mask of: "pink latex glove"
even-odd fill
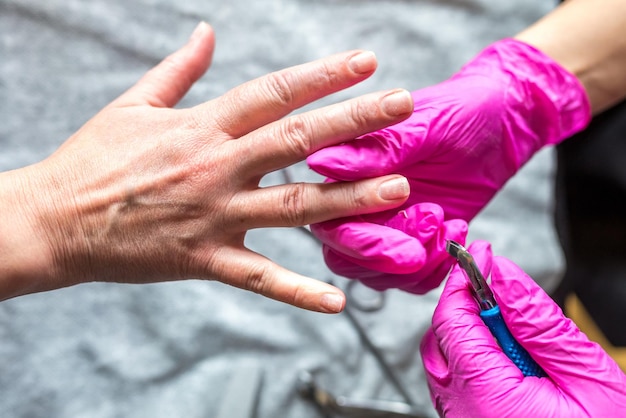
[[[443,208],[445,220],[461,219],[468,222],[478,213],[516,172],[543,146],[557,143],[585,127],[590,119],[590,109],[586,93],[577,79],[544,54],[533,47],[512,39],[506,39],[491,45],[448,80],[437,85],[413,92],[414,112],[409,119],[391,127],[369,134],[347,143],[323,149],[308,157],[307,162],[313,170],[334,180],[351,181],[393,173],[402,174],[410,180],[411,195],[401,210],[424,202],[434,202]],[[367,270],[367,278],[377,277],[377,284],[385,282],[384,287],[416,287],[427,276],[419,272],[421,267],[441,258],[442,245],[436,246],[436,252],[417,256],[421,238],[415,231],[414,224],[396,219],[403,216],[396,210],[312,225],[312,232],[324,242],[326,263],[335,273],[360,280]],[[411,225],[412,230],[404,229],[404,225]]]
[[[469,290],[469,283],[459,267],[455,267],[449,278],[433,317],[433,326],[422,340],[421,351],[433,402],[442,417],[569,417],[626,417],[626,377],[619,367],[598,344],[590,341],[535,282],[512,262],[502,257],[493,257],[489,243],[477,241],[468,249],[486,277],[491,270],[491,287],[500,306],[502,315],[511,333],[545,371],[549,377],[524,377],[521,372],[502,351],[479,316],[479,309]]]
[[[372,222],[370,216],[358,216],[330,221],[320,224],[312,225],[315,234],[323,243],[336,242],[340,245],[346,244],[341,250],[341,255],[334,251],[332,244],[323,246],[324,258],[332,270],[349,278],[357,278],[369,287],[379,290],[384,290],[392,287],[399,288],[408,292],[421,294],[438,287],[455,262],[445,250],[447,240],[452,240],[464,244],[468,229],[466,221],[454,220],[445,221],[443,209],[434,203],[418,203],[399,211],[393,212],[396,216],[381,217],[380,224]]]

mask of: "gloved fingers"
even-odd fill
[[[334,253],[338,254],[343,259],[367,269],[389,274],[406,274],[418,272],[424,265],[425,259],[435,254],[445,255],[445,243],[448,238],[464,243],[467,232],[467,224],[461,220],[444,221],[443,211],[438,205],[430,203],[420,203],[399,211],[395,210],[330,221],[312,225],[311,230],[321,241],[333,250],[327,259],[330,268],[339,274],[345,275],[341,270],[343,263],[333,263]],[[359,278],[352,275],[346,277]]]
[[[430,327],[423,338],[419,347],[433,404],[441,417],[454,416],[526,416],[530,417],[565,416],[575,416],[567,412],[567,402],[559,403],[541,402],[541,398],[552,400],[563,396],[550,379],[524,379],[515,365],[500,351],[492,345],[485,347],[481,345],[481,340],[468,339],[459,341],[457,351],[472,349],[473,343],[478,343],[480,348],[486,349],[485,355],[471,353],[475,360],[458,367],[457,356],[447,357],[441,347],[441,340]]]
[[[514,407],[509,401],[511,398],[535,396],[537,391],[521,380],[515,365],[491,344],[485,347],[480,339],[476,340],[471,337],[459,340],[457,349],[451,358],[442,348],[442,340],[431,327],[423,337],[419,347],[432,401],[440,416],[478,416],[487,408],[496,416],[508,416]],[[459,364],[457,354],[465,354],[474,360]],[[458,411],[458,398],[463,399],[463,408]],[[463,415],[458,415],[460,411],[465,411]],[[546,416],[530,414],[527,416]],[[479,344],[473,351],[474,344]]]
[[[386,174],[397,173],[401,168],[415,161],[406,161],[407,147],[410,142],[411,154],[415,156],[412,160],[418,157],[423,158],[419,151],[419,145],[427,131],[427,122],[428,118],[424,115],[414,115],[400,125],[396,125],[361,136],[351,141],[342,144],[321,149],[308,157],[307,162],[310,168],[320,174],[328,177],[344,181],[352,181],[364,178],[376,177]]]
[[[417,238],[422,242],[430,240],[437,232],[440,228],[444,220],[444,211],[439,205],[432,203],[425,202],[411,205],[401,210],[396,211],[395,215],[381,222],[385,225],[396,230],[402,231],[408,235]],[[370,217],[375,221],[379,218],[380,214],[372,214]]]
[[[401,231],[382,225],[360,221],[361,217],[354,217],[324,222],[311,225],[311,231],[332,251],[328,251],[326,261],[328,267],[336,273],[351,278],[359,278],[350,273],[350,269],[346,269],[345,261],[366,269],[389,274],[405,274],[417,271],[425,265],[426,252],[420,240]]]
[[[440,261],[435,258],[433,261],[427,261],[423,268],[414,273],[404,274],[395,274],[385,273],[374,270],[368,269],[352,262],[343,255],[335,252],[327,246],[324,246],[324,255],[326,262],[334,273],[353,279],[357,279],[365,285],[376,290],[382,291],[392,288],[396,288],[410,293],[423,294],[438,287],[446,276],[453,262],[449,257]]]
[[[425,333],[420,343],[420,352],[424,366],[429,376],[437,377],[436,382],[447,383],[450,379],[447,358],[442,351],[439,342],[439,340],[431,327]]]
[[[424,294],[434,289],[439,287],[450,271],[455,261],[441,253],[436,253],[431,256],[427,262],[426,266],[418,272],[408,277],[398,277],[398,280],[403,280],[397,287],[406,292],[417,294]]]
[[[626,383],[626,379],[618,366],[597,343],[590,341],[569,318],[566,318],[557,304],[524,272],[512,262],[502,257],[495,257],[492,273],[492,288],[497,297],[503,317],[512,334],[546,372],[553,381],[567,393],[587,388],[593,382],[602,382],[602,385],[616,385],[623,388]],[[581,385],[581,380],[589,383]]]
[[[411,93],[414,104],[413,114],[407,119],[397,124],[359,137],[346,143],[321,149],[307,158],[307,162],[310,168],[322,175],[344,181],[348,181],[394,173],[405,173],[409,170],[436,184],[429,172],[434,168],[428,166],[435,163],[435,170],[443,164],[448,168],[454,164],[465,161],[471,156],[479,156],[484,159],[484,155],[476,150],[477,144],[481,146],[481,150],[490,151],[494,145],[486,141],[479,141],[475,143],[469,139],[482,138],[485,132],[496,132],[501,125],[501,105],[485,106],[488,88],[492,91],[488,95],[495,94],[502,97],[501,89],[488,83],[482,83],[478,86],[472,83],[446,81]],[[482,93],[481,100],[474,100],[478,92]]]
[[[445,393],[444,388],[448,387],[451,383],[452,377],[449,373],[447,360],[440,348],[439,341],[434,333],[432,328],[429,328],[424,335],[420,343],[420,352],[424,368],[427,376],[427,380],[432,403],[436,408],[440,416],[445,416],[442,407],[442,402],[439,397]]]
[[[415,273],[404,276],[399,275],[395,278],[398,282],[398,288],[410,293],[423,294],[440,286],[442,282],[450,271],[455,262],[454,258],[450,257],[446,250],[446,243],[449,239],[462,244],[465,243],[468,230],[467,222],[459,219],[455,219],[443,222],[441,227],[437,230],[437,236],[424,244],[427,255],[427,261],[424,267]]]

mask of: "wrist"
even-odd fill
[[[626,65],[626,40],[623,29],[626,23],[626,2],[622,0],[605,0],[600,8],[595,1],[565,1],[551,12],[538,21],[515,36],[519,40],[534,46],[545,53],[578,78],[585,89],[589,98],[591,110],[594,115],[607,109],[626,97],[626,80],[623,76],[623,70]]]
[[[31,186],[28,181],[27,168],[0,173],[0,212],[2,216],[0,220],[0,301],[23,295],[63,287],[58,278],[58,270],[54,264],[54,255],[48,240],[46,231],[40,215],[43,208],[40,195]]]

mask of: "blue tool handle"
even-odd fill
[[[542,368],[534,361],[530,355],[514,338],[507,327],[502,317],[499,306],[494,307],[480,312],[480,315],[484,322],[498,342],[504,352],[522,372],[524,376],[528,376],[545,377],[546,375]]]

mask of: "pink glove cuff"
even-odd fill
[[[585,89],[577,78],[550,57],[533,46],[512,38],[508,38],[494,43],[485,49],[474,59],[460,70],[452,79],[472,75],[495,76],[501,74],[508,75],[507,103],[511,113],[521,116],[516,121],[524,120],[526,124],[506,124],[512,138],[528,138],[536,135],[535,141],[516,141],[516,155],[522,166],[537,150],[546,145],[556,144],[585,128],[591,120],[591,108]]]

